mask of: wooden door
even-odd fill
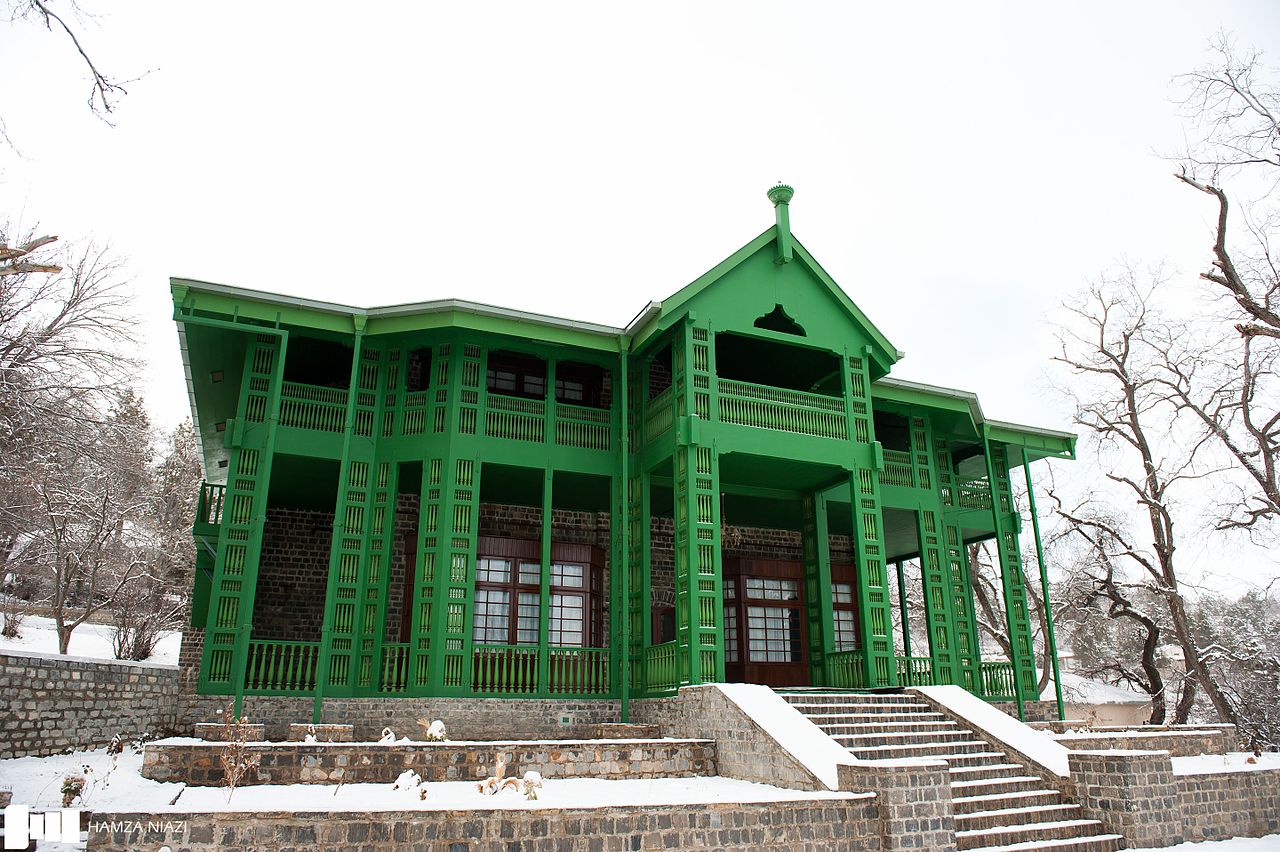
[[[805,686],[811,684],[807,658],[807,627],[804,611],[803,570],[799,561],[724,558],[726,677],[731,681],[763,684],[776,687]]]

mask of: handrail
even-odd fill
[[[347,389],[325,387],[294,382],[284,382],[281,388],[280,425],[326,432],[341,433],[346,430]]]
[[[384,693],[401,693],[406,691],[408,683],[409,651],[410,647],[409,643],[384,643],[382,650],[378,691]]]
[[[957,500],[959,507],[975,509],[992,509],[992,504],[989,483],[985,477],[966,480],[959,480],[956,486]]]
[[[899,684],[903,686],[927,686],[934,685],[934,675],[931,657],[909,657],[897,656],[896,660],[898,679]]]
[[[221,524],[226,489],[225,485],[202,482],[198,499],[195,522],[203,524],[217,525]]]
[[[823,438],[847,439],[849,423],[844,407],[844,399],[794,390],[764,386],[733,380],[717,379],[718,403],[718,416],[722,423],[768,429]]]
[[[274,694],[294,693],[302,694],[314,691],[320,642],[292,642],[269,640],[250,640],[245,671],[244,688],[246,692],[260,692]]]
[[[983,696],[990,700],[1014,700],[1016,696],[1014,668],[1012,662],[1000,661],[984,661],[980,663],[981,685]]]
[[[555,410],[555,440],[558,445],[589,449],[606,450],[610,448],[611,413],[609,409],[588,407],[562,403],[557,403]]]
[[[884,465],[879,474],[881,485],[887,485],[905,487],[915,487],[915,477],[911,454],[899,451],[883,450]]]
[[[717,386],[720,393],[748,398],[837,412],[844,412],[844,402],[842,398],[791,389],[751,383],[738,380],[717,379]]]
[[[673,690],[679,685],[677,666],[677,647],[674,641],[644,648],[645,683],[649,692]]]

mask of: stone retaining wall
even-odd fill
[[[1166,751],[1175,757],[1209,754],[1224,754],[1231,749],[1226,734],[1222,731],[1192,729],[1180,731],[1142,731],[1108,732],[1057,735],[1053,738],[1068,749],[1092,751],[1107,750],[1155,750]]]
[[[639,700],[631,702],[631,718],[634,722],[657,724],[666,736],[705,737],[715,740],[718,750],[718,764],[721,775],[745,780],[802,790],[827,790],[827,786],[789,752],[784,749],[714,685],[681,687],[675,697]]]
[[[776,802],[548,809],[296,813],[266,812],[251,815],[228,813],[164,814],[165,823],[148,832],[154,814],[96,813],[90,822],[88,849],[123,852],[166,845],[192,852],[217,852],[228,847],[248,852],[284,849],[358,849],[364,852],[388,852],[410,848],[505,852],[511,849],[554,850],[717,849],[853,850],[882,851],[874,796],[851,795],[843,798]]]
[[[354,740],[378,740],[384,727],[391,727],[398,737],[420,738],[424,730],[416,723],[418,719],[444,721],[451,740],[508,740],[516,737],[549,739],[589,737],[595,725],[619,720],[620,702],[616,699],[502,699],[429,697],[415,698],[369,698],[326,698],[323,704],[321,723],[354,725]],[[310,697],[245,696],[243,712],[251,721],[265,723],[268,740],[286,740],[290,723],[310,722],[315,702]],[[231,700],[231,696],[182,695],[181,712],[177,732],[190,735],[195,722],[213,721]]]
[[[1280,770],[1258,770],[1174,776],[1182,819],[1182,831],[1185,842],[1220,840],[1236,836],[1259,837],[1280,832]]]
[[[503,743],[285,743],[247,746],[248,753],[260,755],[260,765],[241,785],[270,784],[392,783],[405,770],[412,769],[427,782],[481,780],[492,775],[498,754],[507,758],[506,776],[518,778],[531,769],[548,778],[578,778],[633,779],[706,776],[716,775],[716,745],[708,740],[621,740],[613,741],[530,741]],[[221,785],[224,774],[219,758],[224,748],[220,744],[162,740],[145,746],[142,776],[161,782],[181,782],[196,786]]]
[[[172,666],[38,655],[12,651],[0,653],[0,758],[53,755],[70,748],[91,748],[107,744],[118,734],[128,737],[168,734],[174,729],[178,688],[178,669]]]

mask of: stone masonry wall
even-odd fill
[[[1183,731],[1137,731],[1106,733],[1084,733],[1072,735],[1057,735],[1053,738],[1062,745],[1070,749],[1095,751],[1112,749],[1151,750],[1168,751],[1173,757],[1192,756],[1203,754],[1224,754],[1230,750],[1226,734],[1222,731],[1187,730]]]
[[[0,656],[0,758],[53,755],[70,748],[92,748],[109,743],[116,734],[132,738],[144,734],[165,734],[174,729],[179,670],[171,666],[39,656],[5,651]]]
[[[262,551],[253,616],[254,638],[290,641],[315,641],[319,639],[324,615],[333,520],[333,512],[288,508],[268,508],[264,527]]]
[[[1280,770],[1260,770],[1174,776],[1184,842],[1219,840],[1237,836],[1260,837],[1280,832]]]
[[[728,777],[802,790],[827,790],[826,785],[747,716],[714,685],[681,687],[675,697],[637,700],[631,703],[631,720],[638,722],[658,725],[665,736],[704,737],[716,740],[720,774]]]
[[[427,782],[482,780],[492,775],[499,754],[507,761],[506,776],[520,778],[528,771],[537,771],[545,778],[643,779],[716,775],[715,744],[708,740],[664,740],[636,741],[540,741],[480,743],[449,742],[433,743],[296,743],[247,746],[249,754],[259,754],[260,764],[241,784],[270,784],[393,783],[404,770],[413,770]],[[219,759],[223,744],[164,740],[146,744],[142,776],[161,782],[180,782],[197,786],[221,786],[225,775]]]
[[[419,737],[418,719],[443,720],[452,740],[503,740],[515,738],[588,738],[593,725],[619,721],[619,700],[500,699],[427,697],[419,698],[325,698],[321,722],[353,725],[355,741],[377,740],[385,726],[393,729],[398,737]],[[314,701],[309,697],[245,696],[244,713],[251,721],[265,723],[268,740],[284,740],[290,723],[311,721]],[[177,731],[188,735],[196,722],[212,721],[231,700],[229,696],[182,696]],[[570,720],[562,725],[562,717]]]
[[[1100,820],[1108,832],[1123,835],[1128,846],[1143,848],[1173,846],[1183,841],[1178,795],[1169,754],[1165,752],[1121,751],[1069,752],[1068,757],[1071,782],[1075,789],[1075,796],[1085,818]]]
[[[881,852],[875,798],[857,794],[830,798],[774,802],[645,806],[434,811],[326,812],[261,812],[250,821],[235,813],[165,813],[164,822],[149,830],[154,815],[130,813],[95,813],[90,825],[88,849],[123,852],[166,845],[192,852],[214,852],[230,848],[251,852],[283,849],[358,849],[364,852],[390,852],[407,848],[453,850],[460,852],[507,852],[511,850],[571,852],[648,849],[695,849],[754,850],[769,848],[817,852],[837,851]]]

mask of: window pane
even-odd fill
[[[584,643],[585,607],[584,596],[576,594],[557,594],[551,595],[551,607],[549,623],[549,643],[553,646],[564,646],[581,647]]]
[[[519,583],[525,585],[540,585],[541,581],[541,568],[540,563],[534,562],[526,562],[522,561],[519,565]]]
[[[473,624],[473,641],[480,643],[505,644],[509,641],[510,592],[501,590],[477,589],[475,593],[475,606]]]
[[[832,583],[832,594],[834,603],[853,603],[852,585],[848,583]]]
[[[735,607],[726,605],[723,609],[725,658],[727,662],[739,662],[738,636],[738,615]]]
[[[571,563],[554,563],[551,567],[551,585],[575,588],[583,588],[585,578],[585,565]]]
[[[799,586],[798,581],[794,580],[774,578],[748,577],[746,581],[746,594],[749,598],[792,601],[799,600]]]
[[[752,662],[801,662],[800,619],[800,610],[780,607],[748,607],[748,656]]]
[[[736,598],[736,579],[723,579],[723,585],[724,597],[731,600]]]
[[[540,609],[540,595],[536,593],[521,592],[518,597],[517,624],[517,644],[524,645],[535,645],[539,643],[540,621],[539,615]]]
[[[849,650],[857,648],[856,626],[853,612],[848,610],[835,610],[834,614],[834,630],[836,647],[837,651]]]
[[[477,560],[476,577],[477,582],[510,583],[511,567],[511,560],[492,558],[481,558]]]

